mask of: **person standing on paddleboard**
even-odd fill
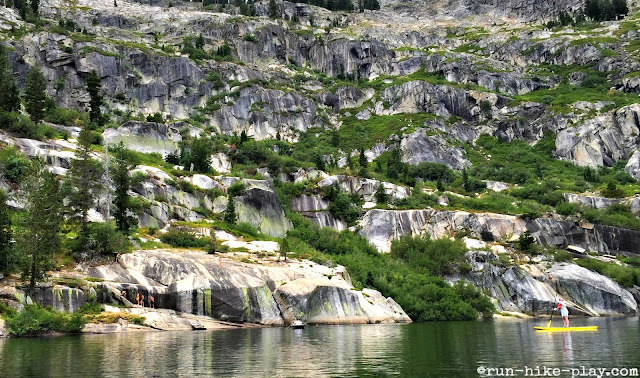
[[[554,312],[555,311],[559,309],[563,322],[564,327],[569,327],[569,321],[568,314],[569,316],[568,308],[566,303],[562,298],[558,298],[557,301],[557,308],[554,308]]]

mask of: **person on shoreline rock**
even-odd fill
[[[569,319],[568,314],[569,316],[567,305],[565,301],[561,298],[558,298],[557,301],[558,305],[557,306],[554,310],[555,311],[559,309],[563,322],[564,327],[569,327]]]
[[[136,293],[136,304],[139,305],[140,305],[140,293],[138,293],[140,292]]]
[[[144,297],[145,298],[143,294],[140,294],[140,305],[141,303],[142,307],[145,307],[144,301]]]
[[[151,308],[155,308],[155,302],[154,298],[151,294],[150,292],[149,296],[149,300],[150,306]]]

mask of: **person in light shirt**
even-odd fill
[[[558,298],[557,301],[557,308],[554,308],[554,311],[559,310],[562,318],[564,327],[569,327],[569,317],[568,308],[566,303],[562,298]]]

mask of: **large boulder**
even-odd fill
[[[581,306],[591,313],[596,315],[629,314],[638,315],[638,306],[632,294],[611,279],[577,265],[563,263],[554,265],[546,271],[551,280],[555,285],[560,294],[569,298],[575,303]]]
[[[439,163],[444,164],[451,168],[460,170],[468,167],[472,164],[465,158],[460,149],[452,147],[441,135],[428,135],[426,129],[419,129],[416,131],[403,137],[400,146],[402,159],[404,163],[415,165],[424,162]]]
[[[637,181],[640,181],[640,151],[636,150],[630,158],[627,163],[625,167],[625,171],[630,175]]]

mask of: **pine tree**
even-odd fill
[[[203,37],[201,33],[196,39],[195,42],[195,48],[198,49],[202,50],[204,47],[205,42]]]
[[[248,137],[245,130],[242,130],[240,137],[240,144],[242,144],[248,140]]]
[[[100,107],[102,103],[102,97],[100,93],[101,87],[101,80],[97,73],[95,69],[90,73],[87,79],[87,91],[89,92],[90,98],[89,104],[90,108],[90,121],[99,125],[101,124],[102,120],[101,110]]]
[[[43,74],[37,66],[34,66],[29,72],[26,79],[25,94],[26,110],[34,122],[38,123],[43,119],[44,115],[45,103],[47,95],[46,94],[46,81]]]
[[[366,169],[368,166],[368,161],[365,154],[364,148],[362,148],[361,150],[360,148],[359,160],[359,164],[361,168]]]
[[[39,4],[40,0],[30,0],[31,9],[32,9],[35,16],[38,17],[39,9]]]
[[[289,251],[289,243],[286,237],[285,237],[280,244],[279,253],[282,258],[283,256],[285,263],[287,260],[287,254]]]
[[[29,292],[33,294],[36,283],[44,279],[47,271],[51,269],[53,257],[60,250],[61,242],[59,231],[62,219],[61,212],[61,202],[60,187],[53,174],[48,171],[43,161],[37,160],[34,163],[34,173],[24,181],[22,190],[25,200],[25,210],[21,214],[16,236],[16,250],[21,259],[22,275],[23,281],[29,281]]]
[[[585,16],[591,19],[592,20],[596,21],[600,19],[600,13],[599,0],[585,0],[584,11]]]
[[[387,203],[388,199],[389,199],[387,194],[382,183],[380,183],[375,193],[376,203],[381,204]]]
[[[74,218],[79,220],[81,227],[79,237],[81,251],[87,252],[88,248],[87,244],[89,234],[88,223],[88,211],[95,205],[97,197],[102,189],[101,179],[103,172],[103,167],[99,162],[91,157],[91,132],[89,127],[84,127],[81,131],[78,138],[78,147],[76,151],[76,158],[72,162],[68,177],[69,185],[73,190],[69,195],[69,202]]]
[[[12,237],[11,218],[8,206],[6,205],[7,195],[3,190],[0,190],[0,271],[8,273],[13,269],[13,254]]]
[[[235,224],[237,219],[235,211],[235,201],[234,197],[230,195],[228,199],[227,207],[224,214],[224,221],[229,224]]]
[[[19,110],[20,104],[19,92],[12,73],[12,68],[10,64],[6,47],[0,42],[0,111],[5,111],[10,112]]]
[[[627,15],[629,11],[626,0],[612,0],[612,4],[614,12],[617,16],[623,16]]]
[[[392,179],[398,179],[399,175],[402,171],[402,166],[403,164],[401,160],[400,151],[398,147],[391,152],[391,155],[387,162],[387,176]]]
[[[268,9],[268,13],[270,18],[274,19],[279,17],[280,16],[279,12],[279,8],[275,0],[270,0],[269,2]]]
[[[113,180],[115,188],[115,196],[113,201],[114,209],[114,216],[116,223],[117,229],[124,234],[128,234],[132,228],[137,225],[137,219],[129,215],[132,211],[131,197],[128,193],[132,183],[128,172],[135,167],[137,163],[133,154],[125,146],[121,141],[120,144],[113,148],[113,155],[114,159],[113,168]]]

